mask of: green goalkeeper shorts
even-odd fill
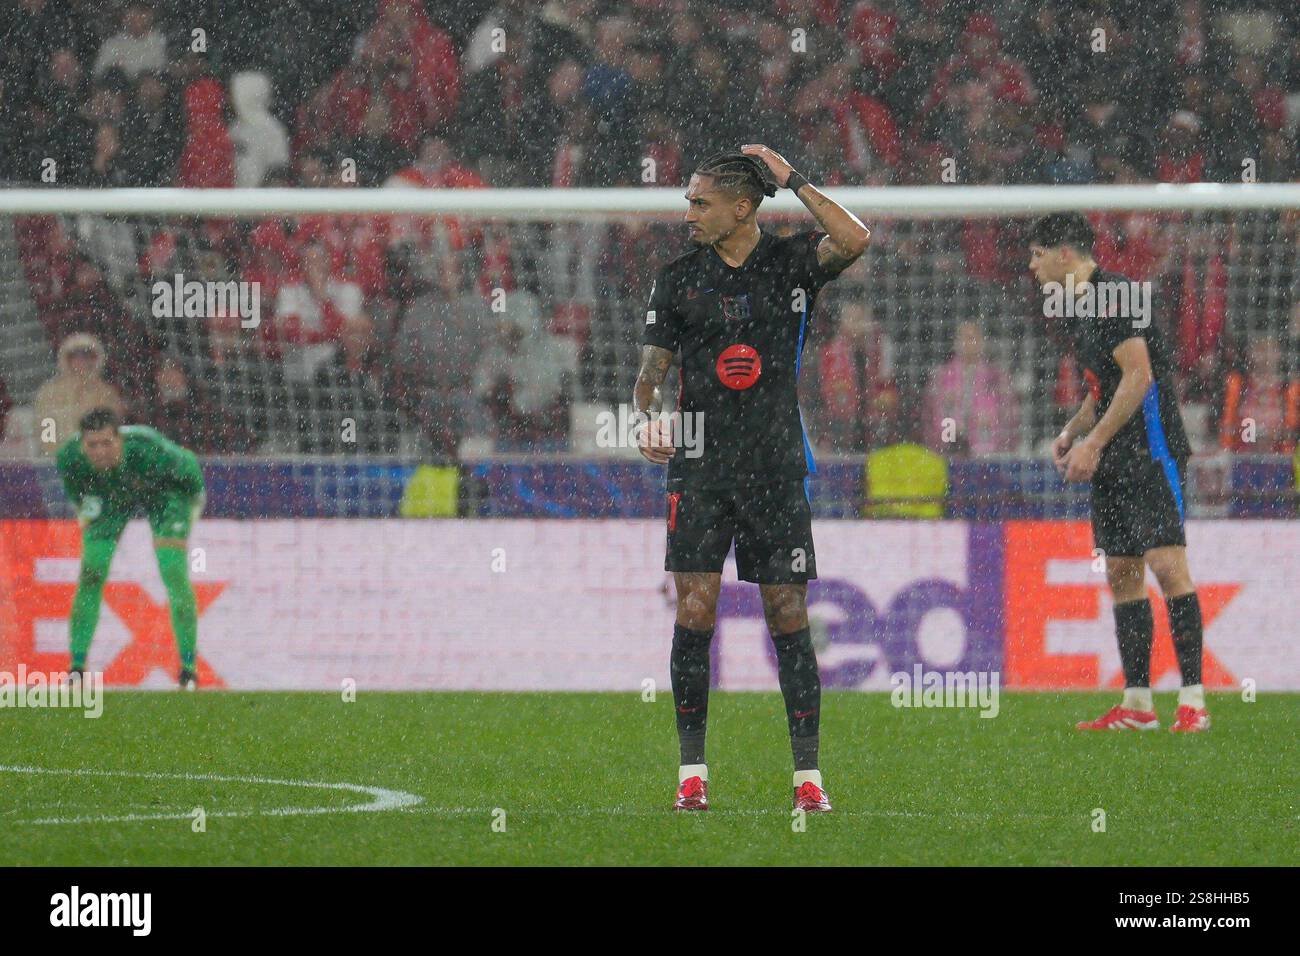
[[[201,513],[205,503],[205,495],[201,493],[196,497],[181,495],[163,495],[147,508],[147,516],[154,538],[188,539],[194,523]],[[134,514],[116,509],[97,510],[93,505],[87,509],[83,501],[84,535],[88,540],[117,540]]]

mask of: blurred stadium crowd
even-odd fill
[[[10,185],[240,187],[682,186],[700,157],[744,141],[773,144],[816,182],[832,185],[938,184],[948,159],[960,184],[1295,181],[1300,101],[1300,6],[1290,0],[1009,1],[995,5],[951,0],[595,0],[311,3],[18,0],[0,22],[0,140]],[[320,216],[248,222],[21,216],[14,223],[14,257],[58,369],[31,399],[36,417],[68,426],[86,406],[112,403],[204,452],[419,453],[452,460],[474,436],[503,451],[571,448],[571,406],[626,401],[635,367],[637,322],[653,266],[683,241],[672,223],[494,224],[446,217]],[[822,448],[853,453],[906,437],[940,445],[937,422],[955,416],[964,454],[1017,453],[1035,448],[1079,399],[1083,383],[1050,327],[1026,339],[1014,314],[1029,316],[1022,221],[980,220],[879,224],[874,252],[820,306],[807,380],[810,433]],[[1182,399],[1205,410],[1194,430],[1202,443],[1249,451],[1294,451],[1300,417],[1300,213],[1283,211],[1226,217],[1127,213],[1099,216],[1099,262],[1161,286],[1159,313],[1175,341]],[[188,279],[260,282],[264,321],[251,333],[233,316],[158,318],[147,289],[179,272]],[[506,316],[487,311],[485,299],[498,287],[512,296]],[[336,423],[345,414],[362,420],[355,442],[341,440]],[[1239,422],[1255,420],[1259,437],[1243,447]],[[0,375],[0,418],[12,406]]]

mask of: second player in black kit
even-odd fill
[[[1141,557],[1152,548],[1185,545],[1185,475],[1191,452],[1177,402],[1168,347],[1160,331],[1148,316],[1135,321],[1131,315],[1108,314],[1101,308],[1095,316],[1077,315],[1069,327],[1078,363],[1083,368],[1098,420],[1106,414],[1122,378],[1122,369],[1112,353],[1129,338],[1140,337],[1145,341],[1153,377],[1138,412],[1127,419],[1106,445],[1091,483],[1091,505],[1095,546],[1111,556]],[[1125,276],[1096,269],[1086,282],[1095,288],[1136,286]]]
[[[1092,257],[1094,232],[1086,217],[1077,213],[1056,213],[1037,220],[1030,233],[1031,269],[1047,294],[1068,307],[1061,314],[1089,388],[1082,405],[1052,444],[1053,458],[1058,469],[1068,481],[1091,481],[1091,514],[1094,545],[1104,555],[1106,575],[1113,597],[1116,634],[1125,683],[1124,700],[1101,717],[1076,725],[1083,730],[1155,730],[1158,726],[1150,684],[1154,618],[1146,584],[1147,567],[1154,573],[1163,593],[1182,683],[1173,731],[1204,731],[1210,726],[1202,686],[1203,628],[1199,600],[1188,568],[1185,533],[1187,464],[1192,454],[1178,408],[1169,349],[1154,319],[1151,286],[1101,269]]]
[[[807,479],[815,468],[798,406],[797,379],[818,291],[864,252],[871,234],[861,222],[806,181],[783,158],[765,146],[753,145],[705,160],[690,180],[686,221],[696,248],[669,261],[656,276],[644,317],[642,363],[633,396],[636,412],[653,417],[637,437],[642,454],[653,463],[668,463],[666,515],[667,539],[666,569],[675,573],[677,608],[670,664],[680,752],[677,810],[708,810],[708,773],[704,758],[710,675],[710,651],[723,566],[734,540],[739,578],[759,585],[786,709],[794,764],[794,807],[807,813],[831,810],[818,767],[820,678],[807,620],[807,581],[817,576]],[[781,238],[759,230],[755,219],[759,204],[781,185],[793,190],[822,228]],[[661,410],[659,386],[675,356],[680,355],[679,417],[681,446],[657,417]]]

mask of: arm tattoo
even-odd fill
[[[644,345],[642,351],[641,364],[634,390],[634,406],[637,411],[651,413],[658,413],[662,406],[662,398],[659,388],[665,378],[674,356],[673,352],[667,349],[651,345]]]
[[[817,245],[817,261],[823,268],[833,272],[841,271],[856,261],[857,256],[845,256],[829,236],[825,236]]]

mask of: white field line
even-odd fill
[[[117,771],[79,768],[63,769],[0,765],[0,773],[42,774],[81,777],[106,777],[234,783],[343,791],[366,795],[372,798],[370,802],[344,806],[300,807],[281,807],[255,810],[205,811],[205,816],[211,818],[266,816],[286,817],[356,812],[380,812],[410,808],[423,804],[423,798],[406,792],[356,784],[278,779],[254,776],[236,776],[208,774]],[[35,825],[46,825],[191,819],[193,811],[181,813],[162,813],[52,817],[11,821]]]
[[[426,804],[421,806],[403,808],[400,812],[410,814],[424,814],[441,817],[489,817],[501,808],[519,817],[595,818],[600,817],[667,818],[790,817],[793,811],[789,808],[725,807],[714,804],[708,812],[676,812],[666,805],[660,809],[620,807],[575,807],[569,808],[535,807],[520,808],[436,806]],[[1035,813],[987,811],[930,811],[847,809],[837,808],[829,817],[933,820],[1048,821],[1089,821],[1087,812]],[[1215,816],[1216,821],[1265,821],[1275,823],[1283,817],[1267,815],[1234,814]],[[817,818],[821,814],[808,814]]]
[[[791,808],[723,808],[716,805],[707,812],[674,812],[668,804],[660,809],[647,809],[616,807],[589,807],[555,808],[538,807],[505,809],[521,817],[620,817],[669,818],[694,817],[791,817]],[[1085,813],[1063,814],[1043,814],[976,812],[935,812],[880,810],[836,810],[829,817],[878,818],[952,819],[959,818],[982,819],[1014,819],[1047,820],[1088,819]],[[480,816],[488,817],[501,807],[459,807],[423,805],[417,808],[404,808],[402,812],[447,817]]]
[[[294,816],[357,812],[397,811],[443,817],[491,816],[499,807],[433,806],[425,804],[422,797],[405,792],[347,783],[314,782],[257,777],[204,774],[114,771],[80,769],[57,769],[0,765],[0,772],[221,782],[336,790],[367,794],[373,798],[370,803],[337,807],[288,807],[259,810],[206,812],[206,817]],[[570,818],[621,817],[789,817],[792,810],[779,808],[714,808],[706,814],[673,812],[667,805],[662,809],[642,809],[616,806],[554,808],[533,806],[510,811],[522,817],[552,816]],[[1070,820],[1086,818],[1086,813],[1034,813],[987,811],[925,811],[860,809],[835,811],[831,817],[921,819],[935,820],[968,819]],[[146,814],[105,815],[14,820],[10,822],[38,825],[190,819],[193,811]],[[1225,819],[1276,820],[1270,816],[1233,815]]]

